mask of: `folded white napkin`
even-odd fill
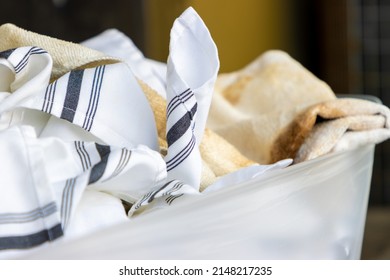
[[[168,145],[168,151],[165,159],[168,173],[167,182],[161,186],[156,187],[133,206],[129,212],[130,216],[137,210],[153,201],[155,206],[163,206],[171,204],[176,198],[186,194],[199,194],[202,163],[199,150],[199,144],[203,135],[210,105],[213,88],[219,68],[219,63],[217,49],[206,26],[194,9],[189,7],[174,23],[170,36],[170,50],[167,65],[167,76],[166,80],[167,104],[166,112],[167,116],[167,127],[166,137]]]

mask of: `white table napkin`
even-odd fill
[[[175,21],[170,34],[170,50],[167,65],[166,89],[167,99],[167,134],[168,152],[165,158],[168,174],[166,183],[155,188],[134,205],[129,213],[130,217],[138,209],[154,201],[154,207],[160,207],[171,204],[175,199],[185,194],[199,194],[201,171],[201,159],[198,146],[201,140],[205,127],[210,105],[213,88],[219,68],[219,62],[217,49],[206,26],[194,9],[190,7]]]

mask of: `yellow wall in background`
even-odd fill
[[[291,12],[293,1],[286,0],[190,0],[146,0],[144,4],[145,10],[145,28],[146,56],[165,62],[168,54],[169,33],[174,20],[189,6],[194,7],[206,24],[218,47],[221,64],[221,72],[233,71],[242,67],[251,61],[263,52],[269,49],[282,49],[290,53],[296,52],[297,41],[294,37],[295,20]]]

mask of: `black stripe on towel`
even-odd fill
[[[97,67],[95,70],[92,87],[90,95],[90,98],[84,122],[82,127],[86,130],[90,131],[92,127],[94,118],[96,114],[98,106],[103,78],[105,69],[105,65],[104,65]]]
[[[184,161],[191,153],[195,146],[196,140],[194,136],[193,136],[187,145],[177,154],[171,159],[166,162],[167,170],[168,171],[170,171],[176,167]]]
[[[9,56],[13,53],[15,49],[11,49],[4,51],[0,52],[0,57],[3,58],[8,59]]]
[[[171,100],[167,106],[167,110],[166,108],[167,113],[167,117],[169,117],[169,116],[174,109],[179,105],[185,103],[188,99],[192,97],[193,95],[192,91],[188,88],[187,90],[171,99]]]
[[[191,109],[191,111],[187,111],[186,114],[184,114],[182,118],[177,121],[169,130],[167,134],[167,138],[168,146],[170,146],[180,138],[187,130],[190,126],[193,118],[197,110],[197,104],[195,104]]]
[[[16,73],[20,73],[28,63],[29,60],[31,55],[37,54],[41,54],[48,53],[44,50],[36,47],[31,47],[30,49],[25,55],[22,59],[14,68]]]
[[[76,112],[80,95],[81,86],[84,72],[84,70],[75,70],[70,72],[69,78],[68,82],[66,95],[63,108],[61,115],[61,118],[66,120],[72,123]]]
[[[85,171],[91,167],[91,160],[88,152],[85,147],[84,142],[80,141],[75,141],[75,147],[80,159],[80,161],[82,165],[83,171]]]
[[[96,148],[100,156],[101,160],[100,162],[93,166],[90,176],[88,184],[91,184],[97,182],[103,175],[105,171],[107,164],[109,155],[111,151],[110,146],[102,145],[96,143]]]
[[[13,249],[21,249],[30,248],[41,244],[48,241],[52,241],[62,236],[63,232],[61,225],[58,224],[53,227],[49,229],[45,229],[41,231],[28,235],[18,236],[0,237],[0,250]]]
[[[50,114],[52,110],[54,102],[54,96],[56,91],[57,81],[56,81],[52,83],[48,85],[48,86],[46,89],[43,106],[42,107],[42,111]]]

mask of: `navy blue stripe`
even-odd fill
[[[168,105],[167,106],[167,115],[169,115],[173,109],[175,109],[180,103],[184,103],[183,99],[187,97],[188,96],[192,96],[192,91],[188,88],[187,90],[171,99]]]
[[[172,105],[172,106],[169,110],[168,108],[167,114],[167,118],[169,118],[170,114],[181,104],[185,103],[186,102],[191,98],[193,97],[193,94],[191,90],[190,92],[189,92],[185,95],[177,102],[174,102],[177,104]]]
[[[80,95],[81,86],[84,72],[84,70],[75,70],[70,72],[65,100],[63,108],[61,115],[61,118],[66,120],[70,122],[73,122],[74,118],[77,108]]]
[[[94,109],[91,116],[91,122],[88,130],[90,130],[92,126],[97,110],[99,102],[101,88],[103,80],[103,78],[105,70],[105,65],[99,67],[103,70],[101,70],[99,78],[99,83],[97,88],[96,99],[96,104],[94,105]]]
[[[176,167],[184,161],[191,153],[194,147],[196,142],[194,137],[193,136],[191,140],[183,150],[173,158],[166,163],[167,167],[167,171],[170,171]]]
[[[177,95],[172,98],[167,106],[167,110],[169,110],[172,105],[173,104],[179,99],[180,99],[181,96],[184,95],[190,91],[190,88],[187,88],[187,89],[178,95]]]
[[[14,68],[16,73],[19,73],[27,64],[31,55],[38,54],[43,54],[48,53],[44,50],[36,47],[32,47],[25,55],[21,61]]]
[[[51,113],[52,107],[53,109],[54,97],[56,89],[57,81],[54,82],[48,85],[45,92],[44,102],[42,106],[42,111],[47,113]]]
[[[99,101],[101,88],[104,74],[105,70],[105,65],[96,68],[94,74],[92,87],[88,107],[83,125],[82,127],[88,131],[90,131],[92,127],[93,121],[94,118],[96,113]]]
[[[173,181],[174,180],[170,181],[165,184],[161,187],[152,193],[152,194],[148,199],[149,204],[152,200],[153,201],[157,194],[167,187],[167,186],[173,182]]]
[[[102,145],[96,143],[96,148],[100,156],[101,160],[100,162],[93,166],[90,176],[88,184],[91,184],[97,182],[103,175],[105,171],[107,164],[109,155],[111,151],[110,146]]]
[[[55,92],[56,92],[57,81],[56,80],[53,84],[51,92],[49,97],[48,104],[48,113],[51,113],[53,107],[54,101]]]
[[[168,146],[170,146],[174,143],[187,131],[190,126],[197,109],[197,103],[192,107],[191,111],[186,112],[181,119],[178,120],[169,130],[167,134],[167,138]]]
[[[53,85],[51,84],[49,84],[46,89],[45,94],[44,100],[41,111],[46,112],[48,112],[49,103],[48,101],[50,97],[51,91]]]
[[[29,58],[32,50],[34,49],[32,48],[29,49],[29,50],[14,68],[16,73],[20,72],[24,67],[26,65]]]
[[[48,52],[42,49],[37,48],[33,50],[32,49],[31,54],[45,54]]]
[[[63,232],[61,225],[58,224],[53,227],[49,229],[45,229],[41,231],[28,235],[20,236],[0,237],[0,250],[13,249],[24,249],[33,247],[41,244],[48,241],[52,241],[62,236]]]
[[[174,200],[184,195],[184,193],[181,194],[170,196],[166,199],[166,201],[170,206]]]
[[[5,59],[9,59],[7,58],[13,53],[15,49],[11,49],[4,51],[0,52],[0,57]]]

